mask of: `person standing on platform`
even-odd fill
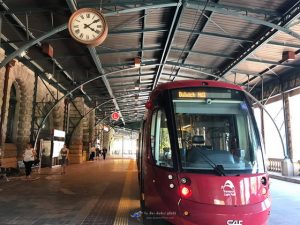
[[[106,159],[107,149],[105,146],[102,151],[102,155],[104,160]]]
[[[92,160],[93,161],[95,157],[96,153],[96,150],[94,146],[93,145],[90,149],[90,153],[89,160]]]
[[[61,158],[61,167],[62,169],[61,174],[65,174],[66,172],[66,166],[69,154],[69,150],[66,145],[65,143],[64,146],[61,150],[60,152]]]
[[[36,155],[36,151],[35,151],[30,143],[28,143],[25,150],[23,154],[23,162],[25,166],[25,170],[26,178],[27,180],[31,178],[31,174],[32,168],[31,170],[32,165],[34,162]]]
[[[96,149],[96,160],[99,160],[100,158],[100,150],[98,146]]]

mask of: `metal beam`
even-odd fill
[[[34,45],[43,40],[49,37],[66,29],[67,29],[67,23],[65,24],[63,24],[44,34],[38,38],[31,41],[27,43],[20,48],[19,49],[8,56],[1,62],[0,67],[0,68],[4,66],[14,58],[18,56],[22,51],[25,51]],[[158,8],[175,6],[178,4],[176,3],[171,3],[167,4],[157,4],[149,6],[139,7],[135,7],[129,10],[123,10],[107,13],[103,15],[107,17],[110,16],[115,16],[120,14],[124,14],[132,12],[135,12],[150,8]]]
[[[249,39],[240,37],[232,36],[224,34],[208,32],[202,31],[192,30],[184,28],[178,28],[178,31],[186,32],[195,34],[196,35],[203,35],[215,37],[224,39],[228,39],[236,41],[244,42],[248,42],[252,43],[254,41]]]
[[[267,64],[273,65],[286,67],[296,69],[300,69],[300,65],[290,64],[285,64],[281,62],[272,61],[268,60],[264,60],[252,58],[248,58],[245,60],[252,62]]]
[[[201,51],[197,51],[191,50],[192,48],[190,50],[186,49],[172,48],[171,47],[171,51],[183,52],[187,53],[191,54],[189,53],[204,55],[218,57],[230,59],[235,59],[235,58],[229,55],[227,55],[219,53],[205,52]]]
[[[192,68],[192,67],[188,65],[190,64],[184,64],[176,63],[177,66],[180,67],[184,68],[188,70],[190,70],[194,72],[199,72],[197,73],[203,74],[207,76],[208,76],[218,79],[222,79],[220,80],[227,82],[232,83],[234,83],[226,79],[221,77],[221,78],[218,76],[214,74],[201,70],[197,69],[197,65],[191,65],[195,67]],[[174,65],[174,63],[172,62],[167,61],[166,64],[167,65]],[[202,68],[201,66],[200,69]],[[199,77],[200,79],[200,76]]]
[[[112,88],[125,87],[123,86],[128,87],[133,87],[134,89],[134,83],[119,83],[121,84],[116,84],[111,86]],[[143,83],[140,83],[140,85],[150,85],[153,83],[151,82],[147,82]]]
[[[209,22],[209,18],[212,16],[213,12],[206,12],[205,10],[209,3],[207,0],[202,11],[198,18],[198,20],[195,24],[194,26],[196,26],[196,24],[202,24],[198,22],[203,19],[204,15],[205,16],[204,23],[201,27],[198,28],[194,27],[193,30],[201,30],[201,31],[205,30],[205,29]],[[189,55],[192,51],[192,50],[199,40],[200,34],[193,35],[191,39],[191,35],[194,33],[191,33],[188,39],[189,41],[190,39],[192,43],[185,43],[187,44],[183,47],[185,48],[189,45],[188,50],[184,49],[182,52],[182,54],[185,50],[185,57],[182,62],[184,65]],[[181,68],[179,67],[178,69],[173,76],[173,77],[172,81],[174,81],[176,77],[179,73]],[[178,59],[178,63],[180,59],[181,61],[181,55]],[[207,13],[208,15],[205,14]],[[198,14],[198,11],[197,12]],[[170,77],[171,79],[171,76]]]
[[[233,69],[232,71],[233,73],[237,73],[246,75],[257,76],[262,76],[258,73],[260,72],[249,71],[247,70]]]
[[[172,2],[174,3],[158,4],[162,1],[158,1],[160,2],[157,4],[151,4],[139,7],[135,7],[118,11],[110,12],[111,13],[106,13],[105,16],[112,16],[116,15],[125,14],[133,12],[141,11],[146,9],[150,9],[165,8],[177,6],[177,3]]]
[[[114,105],[116,109],[117,112],[118,110],[121,119],[124,125],[125,125],[125,122],[119,107],[115,97],[112,89],[111,88],[110,84],[106,76],[102,76],[102,80],[104,83],[110,96],[113,100]],[[101,74],[105,74],[105,73],[101,65],[100,59],[99,58],[95,53],[95,48],[91,47],[88,48],[96,65],[98,70]]]
[[[170,61],[166,61],[165,63],[166,65],[175,66],[187,68],[198,69],[214,70],[215,70],[218,68],[208,67],[203,65],[197,64],[184,64],[176,62]]]
[[[102,75],[97,75],[99,76],[90,79],[86,81],[80,85],[79,85],[70,91],[69,91],[63,96],[56,101],[54,105],[47,113],[41,122],[41,124],[44,124],[46,120],[49,116],[50,114],[57,105],[68,96],[70,96],[83,85],[87,84],[101,78],[104,76],[106,76],[111,75],[116,73],[128,71],[134,70],[137,68],[127,68],[129,69],[124,69],[121,71],[116,71],[110,72],[106,74]],[[36,148],[36,146],[40,132],[41,132],[41,127],[40,127],[37,133],[36,139],[35,141],[34,148]],[[131,93],[134,94],[138,94],[136,93]],[[146,67],[148,66],[143,66]]]
[[[192,7],[198,9],[202,9],[205,7],[207,11],[224,12],[224,11],[229,13],[227,14],[236,13],[240,13],[247,14],[251,13],[256,14],[261,14],[265,16],[273,17],[280,17],[283,15],[282,14],[276,11],[264,8],[248,7],[237,6],[222,4],[209,1],[189,0],[187,0],[187,6],[188,8]]]
[[[155,8],[172,7],[177,5],[177,1],[171,0],[159,0],[148,2],[136,1],[123,1],[123,0],[116,3],[116,1],[104,2],[100,6],[100,2],[95,3],[91,2],[87,3],[86,2],[82,2],[78,3],[78,8],[93,7],[97,8],[104,7],[113,7],[114,12],[115,11],[118,11],[118,7],[117,9],[116,5],[119,6],[124,7],[128,6],[133,7],[131,6],[141,5],[141,7],[137,7],[135,8],[151,9]],[[126,13],[131,12],[137,12],[132,10],[134,10],[134,8],[130,8],[128,9],[124,9],[127,10]],[[125,10],[120,10],[120,12],[123,12]],[[156,6],[161,5],[158,7]]]
[[[128,66],[132,67],[134,65],[134,61],[130,61],[128,62],[115,63],[107,64],[103,64],[103,68],[116,67],[122,67],[127,66],[128,68]],[[158,64],[157,60],[146,60],[148,61],[144,61],[142,65],[146,65],[149,66],[153,65],[154,66]]]
[[[165,32],[169,31],[165,28],[144,28],[142,29],[126,29],[122,30],[116,29],[118,30],[112,30],[107,33],[110,35],[110,36],[124,34],[141,33],[158,32]]]
[[[287,42],[271,41],[267,42],[267,44],[279,46],[282,46],[287,47],[300,49],[300,45],[298,44],[291,43]]]
[[[137,75],[138,74],[129,74],[117,76],[109,77],[110,80],[115,79],[126,78],[130,78],[140,76],[140,77],[149,76],[153,76],[154,74],[154,72],[150,73],[145,73]]]
[[[48,37],[53,35],[66,29],[67,28],[67,24],[63,24],[59,26],[50,31],[43,35],[38,38],[32,40],[27,43],[21,47],[17,50],[12,53],[3,60],[0,64],[0,68],[4,67],[5,65],[13,59],[17,57],[21,54],[21,52],[25,51],[32,46],[47,38]]]
[[[101,55],[115,54],[124,53],[138,52],[147,51],[160,51],[164,50],[162,48],[152,47],[147,47],[149,48],[140,49],[142,48],[137,48],[119,49],[101,50],[96,49],[96,54]],[[87,55],[85,54],[81,54],[79,55],[56,55],[55,59],[73,58],[87,57]],[[44,60],[48,60],[51,58],[46,57],[44,58],[31,58],[31,62],[33,60],[39,61]]]
[[[253,44],[248,46],[248,48],[243,51],[237,58],[226,66],[219,75],[221,77],[226,76],[230,71],[236,67],[245,60],[251,55],[262,45],[270,41],[271,38],[279,32],[279,30],[274,27],[271,27],[271,29],[263,34],[259,37],[256,40]],[[277,24],[280,24],[281,27],[287,26],[292,22],[299,17],[300,13],[300,3],[298,3],[287,12],[284,15]],[[280,31],[282,31],[281,28]],[[269,70],[264,70],[267,71]]]
[[[54,8],[26,8],[10,10],[2,10],[0,11],[0,15],[18,15],[18,14],[22,15],[22,16],[26,14],[26,13],[30,15],[39,14],[43,13],[52,12],[55,10],[58,10],[57,6],[54,10]],[[2,0],[0,4],[3,4],[3,2]]]
[[[149,47],[145,48],[141,46],[141,48],[134,48],[118,49],[102,50],[97,50],[97,54],[102,54],[100,55],[107,54],[116,54],[123,53],[136,52],[140,52],[142,53],[144,51],[159,51],[163,50],[162,48],[154,47]]]
[[[243,20],[245,20],[255,24],[264,25],[271,28],[281,31],[290,35],[300,40],[300,35],[290,29],[286,28],[280,23],[275,24],[270,22],[246,15],[240,14],[242,13],[235,10],[228,10],[221,7],[218,7],[219,4],[215,4],[215,6],[213,7],[206,7],[205,10],[215,12],[222,14],[231,16],[239,18]],[[196,10],[203,9],[205,5],[198,4],[198,2],[193,3],[191,2],[187,2],[186,6],[188,7],[186,8],[198,9]],[[283,16],[285,20],[288,20],[290,15],[286,16],[282,15],[282,18]]]
[[[18,27],[25,32],[26,32],[27,40],[29,40],[29,37],[33,39],[37,39],[36,38],[33,34],[33,33],[28,30],[28,24],[26,24],[26,27],[13,13],[11,16],[13,20],[17,23]],[[56,66],[61,69],[63,67],[54,59],[56,58],[51,58],[51,59]],[[69,80],[73,81],[73,80],[69,74],[65,71],[63,71],[63,73]],[[7,10],[9,10],[8,6],[7,6],[3,3],[0,5]],[[41,42],[37,42],[38,45],[41,46]],[[27,13],[26,16],[26,22],[28,22],[27,19]]]
[[[179,0],[173,18],[165,45],[161,58],[159,67],[158,67],[156,76],[155,77],[153,83],[152,90],[154,89],[159,81],[160,76],[164,68],[165,63],[167,60],[171,47],[173,41],[175,36],[176,31],[179,26],[179,23],[183,14],[182,11],[182,4],[181,0]]]
[[[140,63],[142,64],[144,60],[144,53],[145,49],[144,48],[145,34],[143,33],[141,33],[141,45],[140,47],[142,50],[140,54]],[[146,8],[143,12],[144,14],[143,16],[142,29],[145,29],[146,25],[147,15],[147,11]],[[143,74],[142,73],[142,69],[140,66],[139,71],[139,75]],[[138,83],[141,83],[141,76],[139,76],[138,79]]]

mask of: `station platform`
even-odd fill
[[[9,181],[0,178],[0,225],[115,225],[143,225],[142,221],[140,209],[138,184],[137,177],[136,161],[132,159],[109,158],[106,160],[98,160],[85,162],[81,164],[75,164],[67,166],[65,175],[61,175],[61,167],[46,168],[42,168],[40,173],[33,172],[32,176],[32,180],[25,180],[25,176],[12,177],[8,177]],[[300,185],[295,182],[287,182],[282,180],[291,180],[275,174],[271,174],[271,182],[272,206],[270,220],[268,225],[300,225],[300,219],[298,215],[300,201]],[[212,224],[202,224],[205,225],[214,225]]]
[[[293,183],[300,184],[300,176],[284,176],[280,173],[273,172],[269,172],[270,177],[276,179],[289,182]]]
[[[89,161],[79,165],[69,165],[66,169],[66,174],[61,175],[61,167],[46,168],[42,168],[40,173],[33,172],[32,179],[26,180],[24,176],[16,177],[9,177],[9,181],[1,180],[0,193],[0,225],[14,224],[29,225],[53,224],[62,225],[66,224],[97,225],[109,224],[110,225],[138,225],[143,223],[139,213],[140,207],[136,165],[134,160],[126,159],[110,159],[102,160]]]

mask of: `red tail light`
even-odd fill
[[[191,197],[192,194],[192,190],[190,186],[184,185],[180,185],[180,195],[185,198],[187,198]]]

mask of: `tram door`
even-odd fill
[[[147,162],[145,166],[145,184],[145,200],[146,208],[148,208],[150,213],[154,213],[154,215],[165,219],[172,220],[178,212],[177,211],[177,207],[179,199],[178,192],[178,184],[176,172],[174,169],[169,133],[167,125],[167,121],[164,110],[160,109],[153,112],[150,127],[150,149],[148,149]]]

